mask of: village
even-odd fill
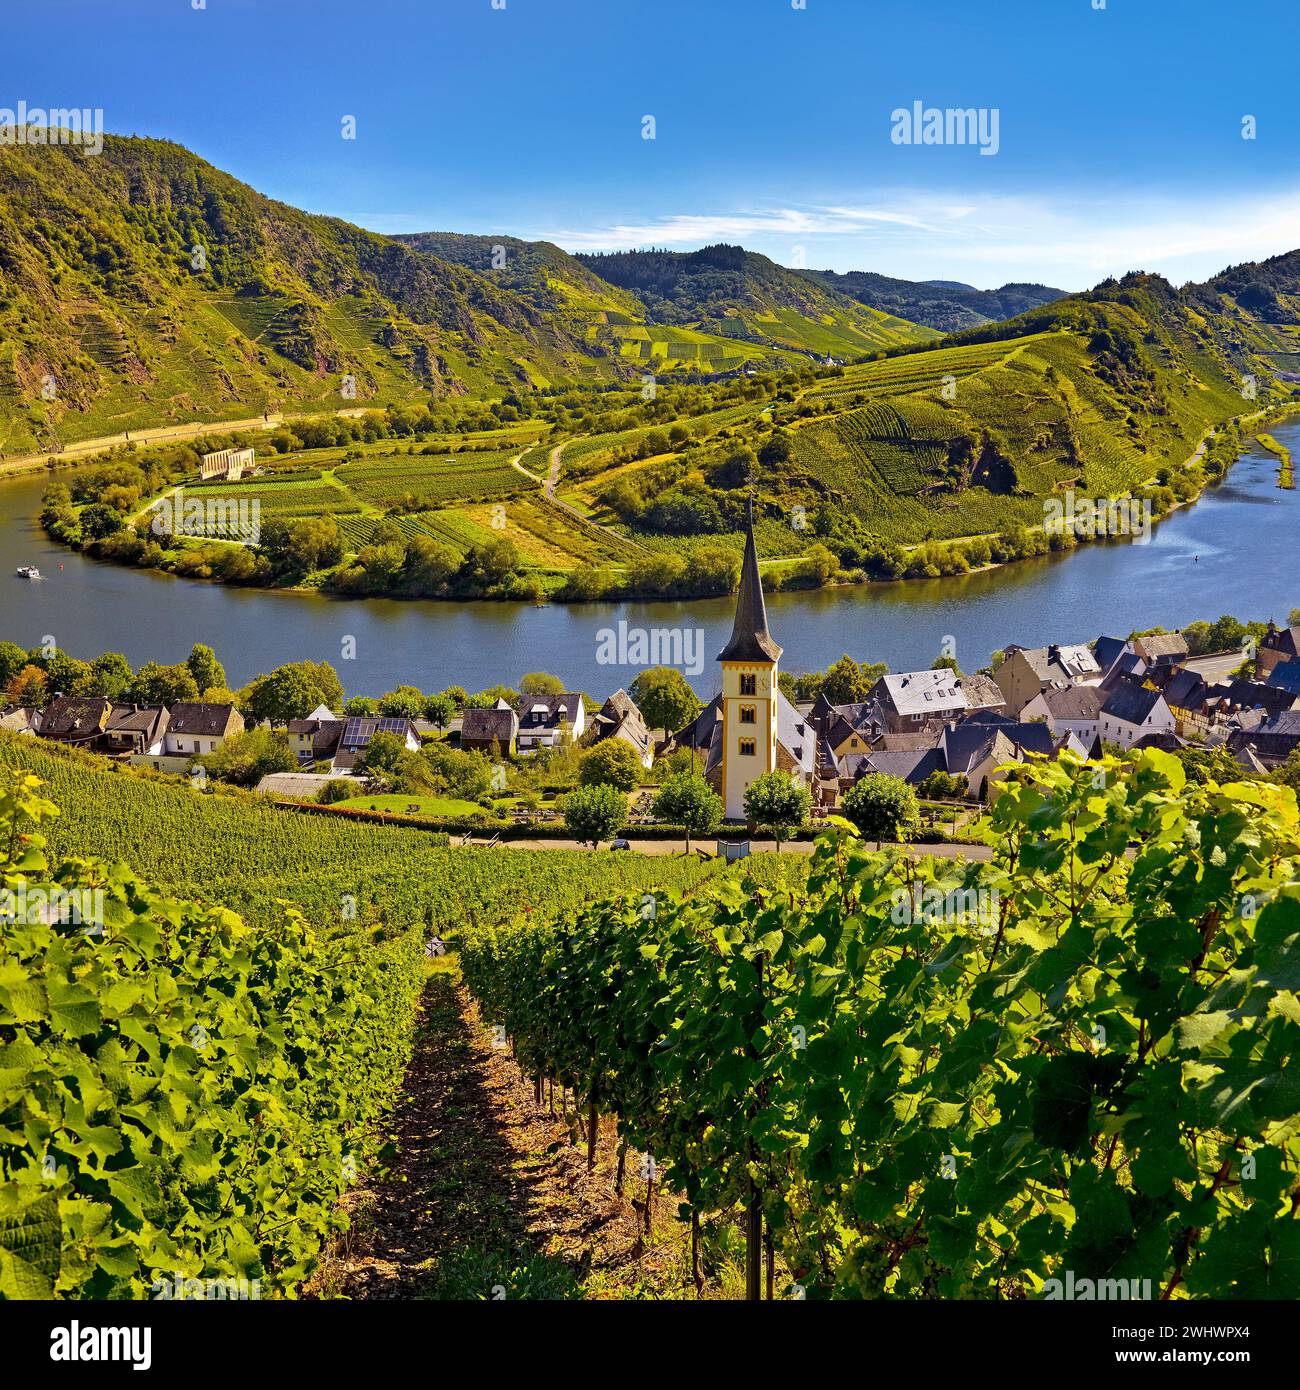
[[[257,792],[288,802],[429,819],[427,803],[392,774],[402,758],[433,747],[472,756],[477,768],[467,799],[447,803],[451,820],[480,821],[488,844],[517,833],[552,834],[565,822],[565,790],[607,782],[628,798],[590,842],[612,838],[618,846],[679,820],[659,793],[672,777],[701,780],[718,802],[713,813],[683,814],[688,830],[752,834],[763,818],[752,797],[761,778],[796,790],[783,824],[770,813],[767,822],[792,833],[846,810],[863,784],[900,783],[916,794],[934,826],[947,823],[953,832],[996,796],[1007,769],[1031,759],[1086,758],[1153,747],[1174,753],[1199,750],[1227,759],[1244,776],[1270,777],[1300,750],[1300,627],[1270,625],[1256,646],[1194,655],[1181,632],[1028,647],[1010,643],[988,673],[962,674],[950,660],[925,670],[883,673],[860,700],[837,704],[824,690],[812,700],[793,700],[778,671],[782,650],[770,631],[751,526],[748,533],[731,638],[718,655],[721,690],[681,727],[653,726],[628,690],[619,688],[598,704],[583,692],[546,688],[478,705],[432,701],[437,720],[375,700],[316,707],[296,718],[248,720],[232,701],[196,700],[143,704],[51,691],[46,699],[11,704],[0,715],[5,730],[107,756],[131,767],[204,782],[213,759],[256,727],[266,730],[292,755],[256,783]],[[518,769],[557,763],[548,794],[509,796]]]

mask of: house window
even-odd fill
[[[741,724],[756,724],[757,718],[756,707],[751,705],[741,706],[739,718]]]
[[[757,692],[757,675],[752,674],[742,674],[740,677],[740,692],[742,696],[754,696]]]
[[[756,741],[752,739],[742,739],[739,743],[739,752],[741,756],[752,757],[756,755]]]

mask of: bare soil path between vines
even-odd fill
[[[671,1201],[657,1202],[651,1238],[641,1240],[642,1185],[629,1155],[625,1198],[614,1195],[617,1140],[609,1123],[602,1124],[596,1171],[587,1173],[586,1147],[559,1114],[536,1104],[534,1090],[504,1048],[497,1047],[447,957],[429,982],[404,1091],[390,1126],[399,1147],[386,1177],[352,1192],[347,1203],[354,1226],[326,1262],[313,1287],[317,1296],[368,1299],[451,1298],[692,1298],[685,1233],[670,1215]]]

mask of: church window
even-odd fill
[[[743,724],[756,724],[757,720],[757,714],[756,707],[751,705],[745,705],[740,708],[739,721]]]
[[[742,674],[740,677],[740,693],[745,696],[751,696],[756,694],[757,675],[752,674]]]
[[[742,739],[739,743],[739,752],[741,756],[751,757],[756,755],[756,741],[752,739]]]

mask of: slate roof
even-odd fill
[[[218,737],[225,736],[240,719],[234,705],[197,702],[179,702],[171,707],[169,732],[176,735]]]
[[[1005,697],[995,681],[992,677],[976,673],[961,677],[959,682],[960,688],[966,698],[968,709],[995,709],[1005,706]]]
[[[1116,686],[1102,708],[1103,715],[1138,727],[1147,719],[1158,702],[1163,699],[1162,693],[1132,682],[1127,682]]]
[[[572,691],[555,695],[525,695],[520,701],[518,707],[519,730],[533,732],[558,728],[563,723],[575,725],[582,702],[581,695]]]
[[[111,703],[105,698],[85,698],[57,697],[44,708],[40,732],[44,737],[56,739],[93,739],[103,731],[111,710]]]
[[[499,743],[508,748],[515,738],[518,728],[518,717],[513,709],[500,701],[496,707],[484,709],[478,708],[468,708],[464,711],[461,728],[461,744],[468,741],[494,743]]]
[[[1139,646],[1150,662],[1167,662],[1188,655],[1188,643],[1180,632],[1174,633],[1152,634],[1136,639],[1135,646]]]
[[[170,711],[162,706],[154,707],[120,703],[112,706],[105,728],[105,735],[138,735],[145,744],[152,743],[168,730],[170,723]]]
[[[874,773],[894,776],[912,785],[921,781],[932,772],[944,770],[941,750],[936,747],[904,752],[875,751],[864,754],[851,754],[839,759],[839,773],[841,782],[855,782],[863,776]]]
[[[1167,704],[1172,708],[1198,712],[1204,707],[1209,688],[1203,677],[1196,671],[1184,667],[1173,672],[1164,683],[1162,690]]]
[[[1107,672],[1119,658],[1131,649],[1126,639],[1111,637],[1102,635],[1093,645],[1094,656],[1101,670]]]
[[[1279,662],[1268,675],[1265,683],[1277,687],[1300,698],[1300,660],[1291,659]]]
[[[946,667],[932,670],[888,674],[880,678],[875,690],[888,698],[888,702],[899,715],[950,713],[968,708],[967,697],[960,687],[955,673]]]
[[[640,710],[625,691],[620,689],[608,698],[591,722],[598,742],[610,738],[619,738],[629,743],[642,759],[652,751],[654,740],[642,717]]]
[[[1033,649],[1019,648],[1023,656],[1039,679],[1045,681],[1063,680],[1070,683],[1080,678],[1100,673],[1101,667],[1087,644],[1053,644],[1045,647]]]
[[[1106,699],[1105,695],[1097,686],[1079,685],[1059,688],[1050,688],[1039,695],[1053,719],[1087,721],[1096,720]]]
[[[1271,713],[1281,713],[1289,709],[1298,697],[1287,689],[1281,686],[1235,678],[1222,685],[1214,687],[1211,693],[1226,704],[1246,709],[1261,708]]]

